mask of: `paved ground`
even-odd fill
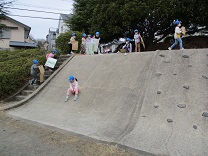
[[[10,118],[1,113],[0,114],[0,139],[1,137],[0,146],[0,155],[3,156],[62,156],[98,156],[102,155],[103,156],[132,156],[134,155],[129,153],[119,149],[115,146],[98,143],[91,141],[65,133],[56,131],[45,127],[39,126],[29,123]]]
[[[208,60],[208,49],[202,49],[200,50],[191,50],[161,51],[141,53],[132,53],[125,57],[121,54],[86,56],[77,56],[72,59],[50,82],[40,93],[20,108],[9,111],[7,114],[29,120],[86,136],[99,140],[115,143],[135,149],[139,153],[144,150],[143,154],[147,154],[152,153],[158,155],[183,156],[208,156],[208,133],[206,132],[208,128],[208,119],[202,116],[203,111],[208,111],[207,103],[208,99]],[[72,98],[66,103],[64,102],[65,94],[68,84],[67,80],[69,75],[75,75],[78,79],[82,91],[79,97],[78,101],[74,102]]]

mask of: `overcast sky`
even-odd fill
[[[9,10],[11,15],[29,16],[33,17],[37,17],[50,18],[59,19],[59,14],[46,13],[22,10],[19,9],[24,9],[41,11],[59,13],[68,14],[72,13],[73,5],[72,7],[73,1],[74,0],[30,0],[32,1],[26,0],[14,0],[16,1],[12,4],[11,9],[7,9]],[[47,34],[48,34],[49,28],[53,30],[58,27],[58,20],[41,19],[37,18],[20,17],[14,16],[9,16],[12,18],[32,28],[30,34],[36,39],[45,39]]]

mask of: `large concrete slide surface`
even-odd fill
[[[184,156],[208,156],[208,119],[202,116],[203,111],[208,111],[208,49],[193,49],[191,50],[180,50],[147,52],[143,53],[131,53],[127,56],[120,54],[99,55],[87,56],[75,56],[51,81],[39,94],[27,102],[24,106],[8,111],[8,114],[14,116],[55,127],[103,141],[112,142],[127,146],[134,149],[143,151],[157,155]],[[66,91],[68,87],[68,75],[74,75],[78,80],[81,90],[78,100],[75,103],[72,96],[68,102],[64,102]]]

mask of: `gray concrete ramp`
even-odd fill
[[[203,111],[208,111],[208,49],[201,49],[199,50],[160,51],[141,53],[130,53],[127,57],[122,54],[83,56],[75,56],[51,81],[39,94],[29,101],[23,106],[7,112],[10,115],[52,126],[104,141],[117,143],[135,149],[158,155],[183,156],[208,156],[208,119],[202,116]],[[64,102],[67,88],[69,75],[74,75],[78,80],[81,90],[78,100],[75,103],[72,96],[68,102]]]

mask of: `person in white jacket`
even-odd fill
[[[78,84],[78,80],[73,76],[69,76],[69,88],[67,90],[65,102],[66,102],[70,99],[69,98],[70,93],[75,94],[74,99],[75,102],[78,98],[78,94],[80,91],[79,85]]]
[[[174,47],[175,46],[179,43],[179,45],[180,49],[184,49],[182,43],[181,35],[182,31],[180,27],[181,25],[181,21],[177,20],[176,19],[173,23],[175,26],[176,24],[174,36],[175,42],[167,49],[172,50]]]

